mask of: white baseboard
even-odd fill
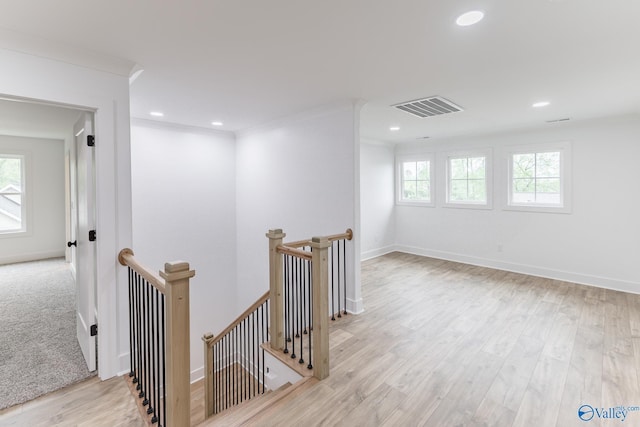
[[[204,366],[203,366],[191,371],[190,376],[190,382],[193,383],[198,381],[204,378]]]
[[[640,294],[640,283],[578,273],[540,267],[523,264],[513,263],[479,257],[403,245],[396,245],[394,249],[398,251],[423,256],[485,267],[501,270],[558,280],[630,293]]]
[[[3,257],[0,257],[0,265],[24,262],[35,261],[52,258],[65,257],[65,250],[56,250],[54,251],[48,251],[29,253],[23,254],[11,255]]]
[[[384,247],[371,250],[367,251],[361,253],[361,261],[364,261],[370,259],[390,253],[396,250],[396,246],[394,245],[390,245]]]
[[[365,311],[364,310],[364,306],[362,298],[355,300],[348,298],[347,297],[347,302],[346,306],[347,312],[351,313],[352,314],[360,314]]]

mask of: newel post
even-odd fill
[[[214,394],[213,396],[214,383],[213,347],[212,343],[214,340],[214,335],[211,333],[206,333],[202,338],[204,345],[205,375],[204,382],[205,419],[206,419],[213,415],[214,407]]]
[[[158,272],[165,281],[166,287],[166,337],[167,341],[166,352],[166,362],[167,376],[166,380],[167,418],[166,426],[190,426],[190,336],[189,291],[189,279],[195,275],[195,271],[190,270],[187,262],[175,261],[177,262],[165,263],[164,271]]]
[[[284,348],[284,333],[283,335],[284,323],[283,314],[284,310],[283,291],[283,255],[277,251],[277,247],[281,245],[286,234],[280,229],[274,229],[269,231],[266,235],[269,239],[269,264],[270,298],[269,323],[270,342],[271,348],[281,350]]]
[[[320,380],[329,376],[329,358],[328,289],[328,248],[331,244],[326,237],[313,237],[310,245],[312,248],[312,292],[313,332],[312,336],[313,340],[313,362],[314,376]]]

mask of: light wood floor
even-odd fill
[[[18,427],[47,426],[109,427],[116,426],[144,427],[145,425],[140,416],[134,400],[123,378],[115,378],[102,382],[96,376],[86,381],[62,389],[26,403],[14,406],[0,411],[0,427],[14,426]]]
[[[626,421],[593,419],[587,423],[578,419],[578,408],[585,404],[598,408],[614,406],[640,406],[640,296],[404,254],[394,253],[362,263],[362,273],[365,314],[344,316],[339,322],[330,322],[331,373],[329,378],[293,396],[256,426],[326,425],[373,426],[578,426],[640,425],[640,412],[628,412]],[[52,416],[26,404],[21,412],[30,416],[27,420],[49,420]],[[115,410],[96,419],[115,425],[137,425],[134,420],[108,419],[119,415]],[[38,425],[34,423],[4,424],[11,413],[0,414],[0,425]],[[104,399],[111,399],[112,390],[104,390]]]

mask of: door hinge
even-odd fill
[[[95,146],[95,136],[93,135],[87,135],[87,144],[90,148],[91,147]]]
[[[97,336],[98,332],[98,329],[97,324],[94,324],[90,326],[90,335],[93,336]]]
[[[89,233],[89,241],[96,241],[96,230],[90,230]]]

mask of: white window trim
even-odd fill
[[[531,144],[505,147],[506,177],[506,196],[504,202],[503,210],[514,211],[532,212],[553,213],[560,213],[567,214],[572,212],[572,206],[571,202],[572,196],[572,165],[571,142],[566,142]],[[515,203],[511,202],[512,192],[512,169],[513,167],[512,156],[518,154],[550,152],[560,151],[560,167],[561,195],[562,205],[554,205]]]
[[[444,168],[445,173],[444,177],[445,195],[444,207],[453,208],[491,210],[493,206],[493,152],[492,148],[481,148],[459,151],[452,151],[443,153],[444,161]],[[453,202],[450,201],[450,158],[460,158],[462,157],[485,157],[485,172],[486,194],[486,202],[461,202],[457,201]]]
[[[5,157],[21,158],[23,166],[22,171],[22,181],[23,187],[21,191],[22,195],[21,206],[22,210],[21,215],[21,229],[17,230],[0,231],[0,239],[5,238],[10,238],[31,236],[31,217],[32,194],[31,183],[31,153],[27,151],[15,150],[4,150],[4,148],[0,154]]]
[[[401,154],[396,156],[396,205],[410,206],[435,207],[435,155],[432,153],[414,153],[412,154]],[[403,200],[402,197],[403,172],[402,163],[409,161],[429,161],[430,201],[419,201]]]

